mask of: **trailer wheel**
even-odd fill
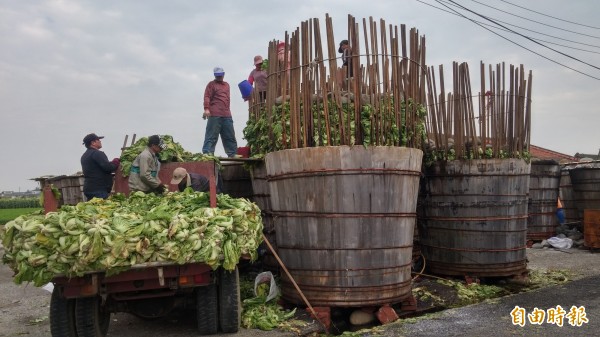
[[[224,333],[235,333],[239,331],[241,320],[241,307],[239,281],[239,274],[237,266],[233,271],[228,271],[221,268],[219,270],[219,321],[221,329]]]
[[[110,320],[110,313],[102,309],[100,296],[81,298],[76,299],[76,314],[75,312],[77,333],[78,337],[105,337],[108,331]]]
[[[51,335],[55,337],[77,337],[77,334],[75,322],[75,300],[71,299],[67,299],[61,296],[58,289],[54,288],[51,298],[50,307],[50,325]]]
[[[202,335],[210,335],[218,333],[218,326],[217,313],[218,309],[217,300],[217,291],[216,284],[212,284],[196,288],[196,300],[197,324],[198,332]]]

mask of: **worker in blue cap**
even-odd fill
[[[225,70],[221,67],[214,67],[213,72],[215,79],[207,84],[204,95],[204,111],[203,118],[208,120],[207,123],[204,142],[202,150],[204,154],[213,154],[220,134],[227,157],[236,157],[237,149],[237,145],[230,106],[230,87],[228,83],[224,81]]]

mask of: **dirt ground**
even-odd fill
[[[50,292],[30,285],[15,285],[12,280],[12,271],[6,266],[0,263],[0,330],[0,336],[50,336],[50,330],[48,318],[50,298]],[[572,248],[565,252],[552,249],[527,249],[528,263],[528,269],[538,271],[568,271],[571,279],[577,279],[593,275],[600,275],[600,253],[593,253],[588,250]],[[158,335],[167,336],[196,336],[195,323],[193,314],[185,314],[177,315],[164,319],[149,321],[140,319],[128,314],[119,313],[111,316],[111,323],[108,336],[119,336],[142,337]],[[297,333],[282,331],[266,331],[241,329],[237,336],[241,337],[252,336],[270,337],[275,336],[297,336]],[[449,303],[454,300],[452,292],[440,290],[439,295]],[[423,286],[422,282],[416,281],[413,287]]]

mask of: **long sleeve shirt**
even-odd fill
[[[204,98],[204,109],[209,109],[211,116],[216,117],[232,117],[230,107],[230,87],[228,83],[224,81],[214,81],[209,82],[205,89]]]
[[[154,153],[148,148],[147,148],[134,159],[129,176],[129,187],[131,192],[138,191],[148,192],[158,187],[162,183],[158,177],[158,173],[160,169],[160,163]]]
[[[109,161],[105,153],[93,148],[88,148],[81,158],[81,164],[84,177],[84,183],[83,192],[94,192],[103,191],[110,192],[112,187],[113,181],[112,173],[117,169],[117,165]]]
[[[267,85],[267,72],[263,70],[259,70],[255,69],[250,73],[248,80],[250,84],[254,84],[257,91],[266,91]]]

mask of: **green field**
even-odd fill
[[[34,212],[38,212],[42,209],[40,208],[14,208],[10,209],[0,209],[0,224],[4,224],[9,221],[12,220],[20,215],[24,214],[28,214]]]

